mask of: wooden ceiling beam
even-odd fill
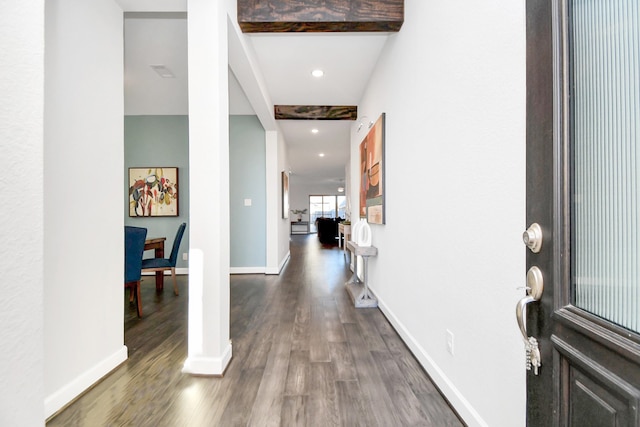
[[[404,20],[404,0],[237,0],[238,24],[244,33],[295,32],[399,32]]]
[[[275,120],[357,120],[357,106],[316,106],[294,105],[274,105]]]

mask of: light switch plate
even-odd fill
[[[251,206],[252,204],[252,200],[250,199],[244,199],[244,206]]]

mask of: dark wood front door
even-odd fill
[[[527,425],[535,426],[640,426],[640,267],[640,170],[640,14],[638,0],[527,0],[527,226],[537,222],[542,228],[542,245],[538,254],[527,249],[527,268],[539,266],[544,282],[543,298],[526,306],[527,334],[538,339],[542,364],[536,376],[532,370],[527,372]]]

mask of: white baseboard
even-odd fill
[[[386,305],[378,297],[378,305],[380,309],[390,322],[422,366],[460,416],[468,426],[488,427],[488,424],[482,419],[480,415],[454,385],[454,384],[445,374],[406,328]]]
[[[279,275],[282,270],[284,266],[290,258],[290,252],[287,253],[277,268],[269,267],[230,267],[230,274],[258,274],[275,275]]]
[[[277,268],[278,269],[271,268],[267,268],[267,270],[265,274],[272,275],[279,275],[282,270],[290,258],[290,251],[288,251],[286,255],[285,255]]]
[[[77,377],[72,381],[45,398],[44,406],[45,412],[45,419],[47,419],[59,411],[116,368],[126,360],[128,355],[126,346],[122,346],[118,351],[111,355]]]
[[[232,345],[230,341],[228,345],[224,350],[221,356],[216,358],[212,357],[188,357],[185,361],[183,367],[182,372],[194,375],[219,376],[223,376],[224,373],[232,357]]]
[[[266,269],[264,268],[266,267],[230,267],[230,274],[265,274]]]

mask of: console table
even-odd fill
[[[348,241],[346,246],[351,252],[354,259],[354,272],[350,280],[345,283],[346,288],[356,308],[366,308],[377,307],[377,300],[370,292],[367,285],[367,279],[368,257],[377,256],[378,249],[373,246],[359,246],[352,241]],[[362,257],[363,263],[363,280],[358,279],[358,257]]]
[[[290,234],[309,234],[309,222],[307,221],[292,221],[290,227]]]
[[[338,239],[339,247],[343,247],[343,249],[346,255],[347,249],[347,241],[349,240],[351,232],[350,231],[350,225],[345,225],[344,223],[340,223],[338,229],[339,227],[338,234]],[[342,243],[343,241],[344,239],[344,243]]]

